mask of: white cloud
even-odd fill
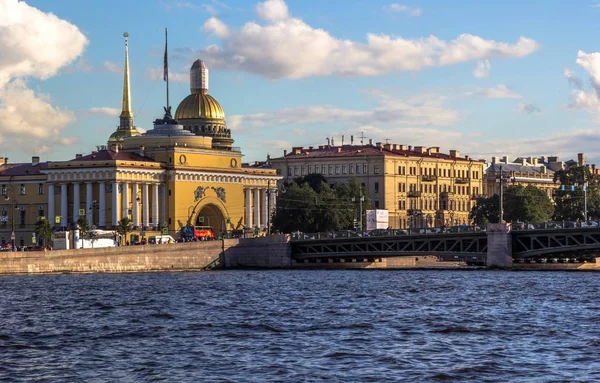
[[[495,87],[487,88],[482,88],[466,93],[467,96],[472,96],[493,99],[517,99],[523,97],[516,93],[510,88],[505,85],[501,84]]]
[[[190,82],[189,72],[173,72],[169,70],[169,82],[188,83]],[[162,68],[150,68],[146,70],[146,77],[152,80],[158,80],[163,81],[164,69]]]
[[[201,7],[200,6],[191,2],[187,1],[183,1],[175,0],[173,1],[161,1],[161,4],[166,11],[169,11],[173,9],[179,9],[177,10],[186,9],[192,9],[190,10],[198,9]]]
[[[469,34],[463,34],[450,41],[441,40],[435,36],[413,39],[407,39],[397,36],[369,33],[366,37],[366,42],[362,42],[336,38],[324,29],[315,28],[296,18],[289,16],[287,5],[281,0],[271,0],[258,4],[257,11],[260,17],[266,21],[264,25],[254,22],[248,22],[238,30],[228,29],[229,34],[221,39],[221,44],[208,46],[200,52],[193,52],[194,56],[201,55],[210,67],[228,70],[239,70],[257,74],[272,79],[335,75],[340,76],[369,76],[401,71],[416,71],[429,67],[445,66],[466,62],[496,58],[522,57],[530,54],[541,47],[537,42],[526,37],[522,37],[515,43],[497,42]]]
[[[395,3],[393,3],[388,6],[383,8],[389,11],[401,13],[404,13],[410,16],[420,16],[422,13],[421,9],[419,8],[412,7]]]
[[[104,117],[117,117],[119,116],[121,111],[119,109],[110,107],[92,107],[92,108],[87,109],[86,114],[90,115],[94,115]]]
[[[577,77],[571,69],[565,67],[564,74],[569,84],[573,89],[570,94],[571,102],[569,107],[573,109],[582,109],[588,111],[592,116],[596,122],[600,123],[600,53],[586,53],[582,51],[578,51],[576,59],[576,63],[584,69],[588,75],[589,80],[591,85],[591,89],[584,89],[583,82],[579,77]]]
[[[489,74],[491,67],[489,60],[485,59],[487,60],[479,60],[475,69],[473,73],[476,78],[481,79],[489,77]]]
[[[566,67],[564,69],[564,74],[565,78],[567,78],[569,85],[577,89],[582,89],[583,87],[583,83],[582,79],[577,76],[570,68]]]
[[[541,108],[537,105],[529,103],[520,102],[517,106],[517,111],[522,113],[531,114],[539,113],[541,112]]]
[[[109,72],[117,74],[122,74],[123,72],[123,66],[120,65],[112,62],[110,61],[105,61],[103,64],[104,69],[108,71]]]
[[[48,145],[68,140],[60,135],[63,128],[75,120],[73,113],[52,106],[50,96],[37,93],[27,87],[27,83],[23,79],[27,77],[46,79],[55,75],[62,68],[68,68],[82,53],[88,43],[87,39],[76,26],[50,13],[45,13],[21,1],[13,0],[0,0],[0,94],[0,137],[7,140],[1,144],[14,149],[17,144],[20,150],[43,151]],[[82,67],[87,68],[84,62]]]
[[[258,3],[256,7],[256,11],[259,17],[265,20],[273,22],[286,21],[289,17],[288,8],[286,4],[283,0],[267,0],[262,3]]]
[[[451,126],[461,121],[461,114],[457,111],[446,107],[447,99],[443,96],[426,94],[407,98],[394,98],[387,96],[381,97],[377,106],[371,110],[359,110],[338,108],[330,105],[316,105],[304,107],[287,108],[265,113],[232,116],[228,118],[228,127],[236,132],[248,127],[281,126],[295,124],[311,124],[342,123],[355,125],[376,125],[387,129],[405,126]]]
[[[203,30],[208,33],[213,34],[219,37],[226,37],[229,35],[229,31],[227,25],[215,17],[211,17],[205,22],[203,26]]]

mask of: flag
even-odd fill
[[[164,64],[163,77],[164,81],[168,82],[168,65],[167,46],[167,30],[165,27],[165,47],[164,60]]]

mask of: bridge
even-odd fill
[[[546,257],[577,253],[583,261],[586,253],[600,252],[600,228],[580,228],[521,230],[493,230],[498,224],[491,224],[487,231],[452,233],[438,233],[371,236],[336,236],[326,233],[297,236],[291,240],[292,258],[299,262],[307,262],[317,259],[368,261],[386,257],[420,256],[433,255],[444,261],[465,261],[472,264],[489,265],[490,257],[502,257],[507,261],[535,261]]]

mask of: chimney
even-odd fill
[[[371,145],[373,145],[372,140],[373,139],[369,139],[369,145],[373,146]]]
[[[422,154],[425,153],[426,149],[424,146],[415,146],[414,149],[414,151]]]
[[[338,153],[341,153],[342,151],[342,147],[338,147],[337,150]]]
[[[302,147],[293,147],[292,150],[293,154],[301,154],[302,152]]]
[[[538,160],[538,158],[534,157],[532,157],[530,163],[532,164],[530,165],[537,166]]]
[[[82,158],[83,156],[83,155],[78,153],[78,154],[75,155],[75,158],[78,159]]]
[[[467,155],[465,155],[464,158],[466,160],[470,160],[470,157]]]
[[[430,147],[429,149],[428,147],[428,152],[431,154],[435,154],[439,153],[440,147]]]
[[[399,150],[404,151],[406,151],[408,149],[407,145],[401,144],[399,146],[398,144]]]
[[[8,165],[9,163],[9,158],[7,157],[5,158],[4,159],[4,165]]]
[[[455,158],[460,157],[460,151],[452,149],[452,150],[449,151],[449,153],[450,157]]]
[[[592,169],[592,173],[596,174],[595,173],[596,165],[594,164],[591,165]]]
[[[341,144],[343,147],[344,143],[344,135],[342,135],[341,140]]]
[[[353,145],[353,141],[354,139],[352,134],[350,139],[350,141],[351,139],[350,144]]]
[[[39,160],[40,160],[39,156],[32,156],[32,165],[34,166],[38,164],[39,164]]]
[[[374,145],[378,148],[383,148],[383,143],[381,142],[376,142],[376,145]]]
[[[507,156],[503,156],[502,161],[503,163],[508,164],[508,158]]]
[[[578,164],[579,166],[583,166],[585,162],[584,153],[578,153],[577,156],[578,160]]]
[[[497,158],[496,156],[493,156],[491,162],[492,160],[492,164],[496,164],[498,159]]]
[[[408,151],[412,151],[412,146],[410,145],[408,145],[407,149]]]
[[[332,136],[331,141],[331,146],[335,146],[334,142],[334,138]]]
[[[546,167],[542,165],[541,167],[540,165],[540,171],[542,174],[546,174],[547,173],[547,169]]]
[[[330,144],[330,139],[331,138],[327,137],[327,146],[331,145]]]

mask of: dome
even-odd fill
[[[187,96],[178,106],[174,117],[176,120],[183,119],[196,119],[200,118],[205,119],[218,119],[223,120],[225,116],[224,112],[217,100],[208,94],[198,92],[200,93],[193,93]]]
[[[127,137],[132,137],[141,135],[140,134],[138,130],[134,128],[135,129],[119,129],[111,134],[108,140],[109,145],[111,143],[122,141]]]

